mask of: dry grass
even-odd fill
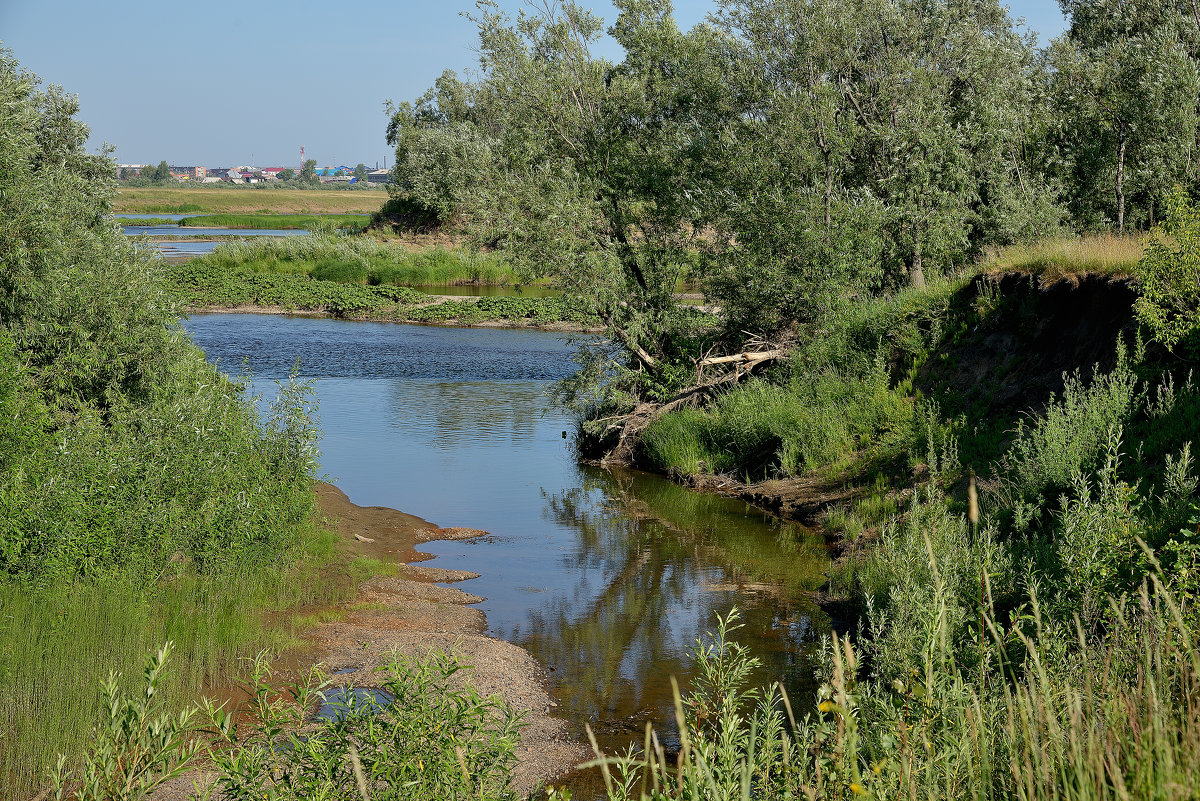
[[[1035,243],[1015,245],[990,251],[982,262],[982,270],[987,273],[1026,272],[1052,280],[1091,274],[1118,277],[1132,277],[1137,263],[1141,257],[1147,240],[1147,235],[1120,236],[1113,234],[1095,234],[1079,237],[1046,239]]]
[[[352,190],[256,189],[252,187],[180,187],[123,188],[119,192],[114,204],[114,211],[121,213],[226,213],[252,214],[371,213],[379,210],[388,197],[384,190]]]

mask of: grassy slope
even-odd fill
[[[350,190],[256,189],[252,187],[148,187],[144,188],[121,188],[114,202],[114,212],[119,213],[192,213],[287,214],[342,213],[370,214],[379,210],[388,197],[384,190]]]

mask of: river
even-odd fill
[[[550,385],[574,371],[572,340],[558,334],[519,330],[430,327],[257,315],[194,315],[184,325],[212,361],[236,374],[245,360],[255,376],[252,389],[265,395],[299,363],[299,375],[312,380],[319,407],[321,468],[356,504],[392,506],[440,525],[485,529],[492,536],[471,542],[436,542],[421,547],[437,556],[432,565],[478,572],[482,577],[457,586],[482,597],[490,634],[527,648],[547,669],[561,714],[578,727],[591,723],[606,750],[620,750],[640,737],[648,720],[670,735],[673,709],[669,678],[676,674],[685,688],[691,674],[688,655],[696,640],[736,604],[747,623],[736,637],[765,662],[758,681],[783,680],[793,697],[805,703],[812,697],[816,649],[830,622],[807,594],[821,584],[828,560],[821,537],[799,525],[783,522],[739,501],[691,492],[657,476],[631,471],[607,471],[579,463],[570,449],[571,420],[546,397]]]

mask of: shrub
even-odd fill
[[[1147,250],[1137,267],[1139,297],[1135,306],[1138,318],[1148,327],[1158,341],[1171,348],[1200,328],[1200,209],[1195,208],[1183,192],[1177,191],[1170,199],[1166,219],[1155,231]]]
[[[378,671],[382,676],[378,690],[360,695],[352,688],[333,690],[319,669],[286,688],[274,685],[264,656],[254,661],[247,688],[249,700],[241,711],[208,706],[214,741],[210,752],[221,797],[235,801],[256,801],[267,795],[279,801],[300,801],[315,798],[343,801],[406,799],[437,801],[448,798],[515,799],[507,787],[522,724],[512,708],[499,697],[483,698],[469,686],[455,687],[454,676],[464,668],[453,657],[436,651],[415,660],[399,656]],[[337,700],[315,728],[308,724],[313,707],[336,693]]]

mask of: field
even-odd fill
[[[369,214],[379,210],[388,197],[384,190],[321,190],[257,188],[248,187],[167,187],[121,188],[114,202],[114,212],[119,213],[160,213],[311,214],[316,213]]]

